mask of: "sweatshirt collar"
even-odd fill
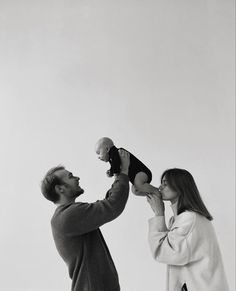
[[[178,207],[177,209],[178,203],[178,201],[174,202],[176,203],[171,204],[171,207],[175,217],[177,216],[177,211]]]

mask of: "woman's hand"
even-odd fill
[[[156,216],[164,216],[165,209],[164,207],[164,203],[161,198],[161,194],[157,188],[156,191],[152,193],[147,195],[147,200],[150,205]]]

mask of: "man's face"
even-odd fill
[[[96,149],[96,153],[97,153],[99,159],[105,162],[108,162],[109,160],[109,155],[108,148],[106,146],[102,145],[97,145]]]
[[[84,190],[80,187],[79,182],[80,178],[75,176],[70,172],[65,169],[61,169],[63,170],[59,170],[54,174],[57,175],[59,177],[62,182],[63,186],[63,195],[69,198],[70,199],[74,199],[84,193]]]

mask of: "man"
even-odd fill
[[[42,192],[45,197],[58,205],[51,220],[52,231],[57,250],[67,265],[69,270],[69,275],[72,280],[72,291],[119,291],[120,289],[117,271],[99,227],[108,222],[111,221],[120,215],[124,209],[128,198],[129,188],[128,167],[129,169],[129,154],[124,151],[120,151],[121,163],[121,173],[115,177],[115,180],[111,188],[107,193],[105,199],[92,203],[75,202],[76,198],[81,195],[84,191],[79,184],[79,177],[76,177],[63,167],[57,167],[49,170],[42,182],[41,188]]]

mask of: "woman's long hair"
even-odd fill
[[[207,209],[203,202],[195,182],[193,177],[188,171],[183,169],[173,168],[174,169],[169,169],[164,172],[161,177],[161,183],[164,177],[164,175],[169,187],[173,190],[177,192],[179,196],[178,198],[177,215],[187,210],[196,212],[204,216],[209,220],[213,220],[213,218]]]

